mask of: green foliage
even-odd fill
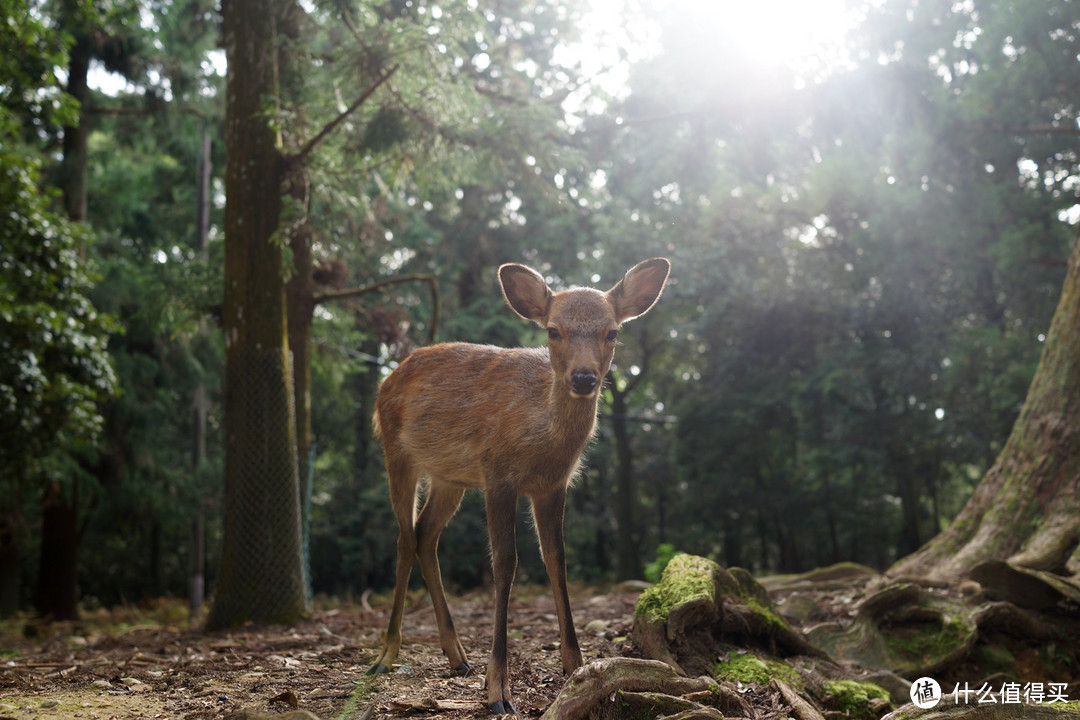
[[[6,209],[0,218],[0,234],[5,240],[0,261],[0,431],[7,439],[0,454],[4,483],[24,473],[60,446],[93,443],[102,428],[100,404],[114,393],[118,381],[106,352],[107,335],[117,327],[109,316],[98,312],[88,298],[96,278],[82,253],[88,238],[81,229],[50,210],[37,183],[37,169],[34,162],[6,151],[0,157],[0,204]]]
[[[1,0],[0,14],[5,20],[0,26],[0,137],[4,138],[5,145],[19,137],[31,138],[56,125],[70,122],[74,119],[78,109],[76,104],[58,90],[55,69],[65,64],[65,53],[72,40],[42,16],[36,3],[19,0]]]
[[[652,583],[658,583],[664,570],[675,555],[679,554],[674,545],[667,543],[661,543],[657,549],[656,558],[645,566],[644,571],[645,579]]]

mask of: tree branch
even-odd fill
[[[427,284],[431,293],[433,307],[429,330],[429,344],[434,343],[440,312],[440,299],[435,275],[425,274],[411,274],[378,281],[368,285],[357,288],[320,294],[313,297],[314,305],[341,300],[346,300],[372,293],[381,291],[386,287],[407,282],[423,282]]]
[[[388,81],[401,65],[396,65],[380,77],[369,87],[347,108],[340,114],[326,125],[296,153],[290,156],[289,160],[294,162],[301,161],[308,155],[332,132],[346,119],[367,101],[375,91],[387,81]]]
[[[1057,126],[1053,125],[1035,126],[1018,126],[990,125],[990,129],[997,132],[1002,132],[1014,135],[1057,135],[1080,136],[1080,129],[1065,125]]]

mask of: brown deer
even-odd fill
[[[383,442],[391,502],[399,524],[395,593],[384,646],[369,673],[387,673],[399,655],[403,606],[414,557],[418,557],[433,603],[443,650],[455,672],[465,674],[471,670],[447,606],[437,553],[438,538],[469,487],[484,490],[495,594],[493,642],[486,677],[489,707],[494,714],[515,713],[509,682],[507,650],[508,601],[517,563],[515,520],[518,497],[525,494],[531,502],[541,552],[553,591],[560,631],[562,665],[567,675],[583,664],[572,620],[566,580],[563,527],[566,492],[595,429],[601,383],[611,364],[620,325],[647,312],[659,298],[671,269],[668,259],[656,258],[638,263],[608,292],[579,287],[553,293],[539,273],[521,264],[504,264],[497,271],[504,297],[514,312],[547,330],[548,348],[508,349],[465,343],[446,343],[416,350],[380,385],[373,424]],[[426,500],[417,515],[418,488],[422,477],[427,481]]]

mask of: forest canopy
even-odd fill
[[[504,306],[494,272],[501,262],[529,263],[555,286],[610,286],[639,259],[668,256],[673,272],[662,303],[624,331],[601,401],[599,434],[567,502],[568,571],[581,583],[648,577],[676,549],[757,571],[796,572],[846,559],[883,569],[927,543],[956,517],[1009,440],[1043,351],[1076,239],[1080,8],[1066,0],[822,3],[834,16],[784,1],[757,13],[736,2],[569,2],[565,0],[238,0],[221,8],[206,0],[0,0],[0,232],[0,428],[0,615],[28,607],[59,617],[83,607],[214,591],[232,556],[226,535],[244,525],[226,510],[233,498],[232,472],[261,487],[265,465],[282,471],[273,482],[297,507],[281,514],[298,564],[294,594],[350,595],[392,586],[396,530],[370,417],[377,382],[413,348],[438,340],[541,346],[544,336]],[[482,499],[470,494],[443,536],[443,577],[456,589],[484,584],[490,571]],[[228,411],[230,391],[259,400],[254,423]],[[522,548],[519,580],[543,581],[539,553]],[[256,246],[234,247],[245,217],[266,224]],[[227,158],[243,152],[259,160],[248,175],[226,175]],[[252,373],[239,348],[261,347],[266,372]],[[264,52],[241,67],[239,42]],[[235,125],[240,106],[258,121],[254,129]],[[265,447],[237,466],[235,447]],[[252,214],[229,216],[242,196]]]

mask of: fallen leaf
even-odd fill
[[[297,710],[299,705],[297,696],[290,690],[287,690],[269,700],[270,704],[277,703],[286,704]]]

